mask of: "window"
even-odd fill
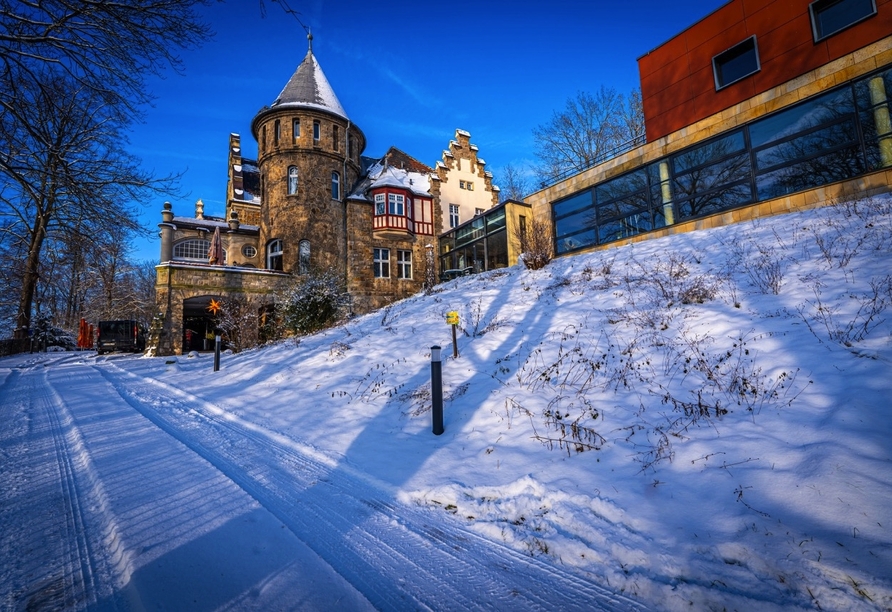
[[[317,144],[320,139],[320,122],[318,121],[314,121],[313,124],[313,139]]]
[[[267,269],[281,271],[283,270],[283,243],[281,239],[277,239],[270,242],[267,247]]]
[[[332,198],[336,200],[340,200],[340,176],[338,172],[332,172],[331,177],[331,194]]]
[[[465,189],[465,181],[461,180],[459,181],[460,185],[460,189]]]
[[[288,195],[293,195],[297,194],[298,188],[298,168],[295,166],[290,166],[288,169]]]
[[[404,196],[400,194],[395,194],[391,193],[389,196],[389,214],[393,215],[404,216]]]
[[[299,274],[308,274],[310,267],[310,242],[307,240],[300,240],[298,248],[298,270]]]
[[[266,147],[266,126],[265,124],[262,128],[261,133],[261,138],[260,149],[265,151]]]
[[[183,259],[201,261],[208,261],[208,252],[211,244],[209,240],[201,239],[190,239],[177,243],[174,247],[172,256],[176,259]]]
[[[454,204],[449,204],[449,225],[452,229],[459,225],[459,206]]]
[[[811,17],[814,39],[817,42],[838,32],[856,23],[876,14],[875,0],[817,0],[809,6]]]
[[[300,136],[300,118],[294,118],[292,124],[292,133],[293,143],[296,145]]]
[[[892,131],[889,127],[889,92],[892,88],[892,69],[885,69],[811,97],[712,138],[680,150],[667,157],[602,182],[552,204],[556,251],[559,255],[587,247],[611,242],[685,220],[698,218],[857,177],[876,169],[892,166]],[[473,222],[456,231],[456,247],[462,234],[472,235]]]
[[[407,250],[397,250],[397,278],[402,279],[412,279],[412,252]]]
[[[719,90],[748,76],[760,70],[756,37],[753,36],[714,57],[713,64],[716,90]]]
[[[481,208],[475,208],[475,216],[477,216],[482,215],[485,211],[485,209]]]
[[[374,278],[390,278],[389,261],[390,250],[388,249],[374,248]]]
[[[527,252],[527,229],[526,216],[522,215],[518,215],[518,231],[520,239],[520,248],[521,252]]]
[[[381,216],[386,215],[386,199],[385,194],[375,194],[375,214]]]
[[[253,258],[256,256],[257,252],[256,248],[251,245],[245,245],[242,249],[242,255],[247,258]]]
[[[333,150],[338,152],[339,148],[339,125],[332,125],[332,132]]]
[[[281,129],[280,120],[276,119],[274,123],[274,145],[277,146],[279,145],[281,134]]]

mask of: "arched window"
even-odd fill
[[[293,195],[297,194],[298,188],[298,168],[295,166],[289,166],[288,171],[288,195]]]
[[[210,241],[205,239],[195,238],[184,240],[174,245],[173,252],[173,258],[180,260],[199,261],[208,262],[208,252],[210,248]],[[224,252],[224,261],[225,259],[225,250]]]
[[[283,243],[281,239],[275,239],[268,244],[267,249],[267,269],[281,271],[283,270]]]
[[[332,198],[336,200],[340,200],[340,174],[337,172],[332,172],[331,177],[331,194]]]
[[[310,269],[310,258],[311,252],[309,240],[301,240],[299,243],[298,256],[299,254],[299,274],[308,274]]]

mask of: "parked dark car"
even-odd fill
[[[98,328],[97,353],[101,355],[107,352],[117,351],[124,352],[140,352],[145,350],[146,339],[145,329],[135,320],[113,320],[111,321],[99,321]]]

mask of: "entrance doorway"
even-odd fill
[[[184,300],[183,307],[182,353],[187,353],[191,351],[210,351],[214,349],[215,336],[214,331],[217,325],[214,315],[208,310],[211,300],[221,301],[220,296],[200,296]]]

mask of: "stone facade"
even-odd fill
[[[432,262],[436,279],[437,236],[448,226],[448,206],[440,203],[442,197],[461,205],[464,215],[473,216],[475,209],[487,209],[498,202],[498,190],[466,131],[459,129],[436,170],[392,147],[380,160],[361,157],[367,142],[361,130],[350,121],[310,50],[275,102],[261,109],[250,125],[258,146],[257,161],[243,157],[240,135],[230,133],[225,217],[206,216],[199,200],[194,217],[176,216],[169,202],[164,205],[161,225],[161,264],[157,267],[156,298],[160,316],[156,322],[155,350],[160,354],[177,354],[191,349],[201,350],[203,338],[194,339],[214,326],[214,316],[207,311],[212,300],[225,302],[235,298],[260,312],[272,306],[276,292],[296,276],[331,269],[343,274],[353,313],[364,313],[413,294],[423,288],[427,262]],[[207,254],[215,231],[219,231],[226,258],[223,264],[209,265]]]
[[[265,251],[273,240],[281,240],[283,245],[283,271],[300,272],[298,246],[303,240],[310,244],[310,269],[342,269],[346,256],[344,185],[354,185],[360,174],[359,157],[365,146],[364,135],[347,119],[325,112],[287,106],[280,109],[272,108],[261,112],[254,121],[252,129],[257,140],[262,199],[259,245]],[[288,186],[294,179],[288,172],[297,172],[297,189]],[[337,176],[337,192],[333,193],[333,176]],[[351,144],[348,152],[348,133]]]

